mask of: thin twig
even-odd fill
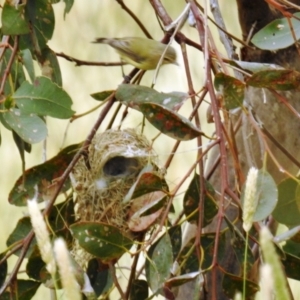
[[[3,74],[0,87],[0,95],[2,95],[3,94],[6,81],[10,73],[11,68],[18,50],[19,38],[18,36],[15,36],[14,45],[10,58],[4,71]],[[5,101],[5,97],[3,100],[0,100],[0,103]]]
[[[71,62],[74,62],[76,66],[81,66],[85,65],[90,66],[105,66],[103,67],[120,66],[124,65],[127,63],[121,62],[110,62],[112,63],[104,62],[93,62],[81,60],[70,56],[66,54],[61,52],[62,53],[56,53],[55,52],[56,56],[61,57]]]
[[[121,7],[123,9],[127,12],[138,25],[144,33],[148,39],[153,39],[151,35],[143,24],[131,10],[124,4],[123,0],[116,0],[116,1]]]

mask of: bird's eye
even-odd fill
[[[139,161],[135,158],[129,158],[121,156],[117,156],[113,158],[112,158],[106,162],[103,168],[103,171],[106,176],[127,176],[136,174],[139,171],[140,167]]]

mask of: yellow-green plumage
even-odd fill
[[[127,37],[125,38],[97,38],[93,43],[100,43],[107,44],[114,48],[118,53],[122,60],[140,69],[144,70],[148,70],[155,69],[161,57],[167,46],[157,41],[145,38],[135,37]],[[165,55],[163,60],[163,64],[173,63],[176,64],[176,53],[173,47],[168,47]]]

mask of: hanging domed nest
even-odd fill
[[[102,222],[113,225],[126,232],[128,229],[127,221],[130,203],[123,204],[122,200],[136,180],[141,170],[150,164],[156,165],[155,162],[156,157],[149,142],[143,135],[137,134],[135,130],[131,129],[123,130],[109,130],[95,136],[88,150],[88,161],[82,157],[75,167],[72,173],[72,180],[74,188],[77,194],[77,218],[81,221],[91,221]]]

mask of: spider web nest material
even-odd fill
[[[72,174],[74,187],[77,194],[77,204],[76,217],[82,221],[94,221],[103,222],[115,226],[124,231],[128,231],[126,220],[127,214],[128,202],[125,206],[122,203],[123,198],[136,180],[141,170],[147,165],[153,163],[156,157],[149,142],[143,135],[139,134],[133,129],[126,129],[122,130],[109,130],[95,136],[88,150],[88,159],[90,166],[89,170],[83,156],[76,165]]]

